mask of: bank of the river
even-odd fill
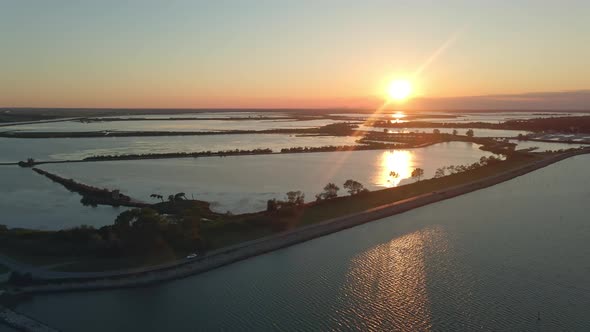
[[[558,154],[533,156],[512,162],[500,163],[504,171],[494,174],[480,177],[475,180],[465,182],[458,185],[426,193],[399,201],[367,209],[361,212],[346,215],[297,228],[293,230],[212,251],[201,257],[190,260],[182,260],[149,268],[110,272],[84,273],[70,273],[48,280],[42,280],[42,283],[14,289],[18,293],[34,293],[57,292],[144,286],[155,283],[184,277],[209,270],[251,257],[305,241],[375,220],[407,211],[425,205],[461,195],[506,181],[576,155],[590,153],[590,149],[586,149]]]

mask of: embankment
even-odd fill
[[[204,256],[191,260],[185,260],[144,269],[129,270],[110,273],[79,273],[79,277],[57,278],[49,280],[40,280],[46,284],[31,285],[17,290],[23,293],[35,293],[77,291],[129,287],[137,287],[184,277],[206,271],[238,261],[299,243],[325,235],[400,213],[429,204],[461,195],[506,181],[576,155],[590,153],[590,148],[582,150],[573,151],[547,157],[539,161],[535,161],[521,167],[465,184],[440,191],[426,194],[389,204],[377,207],[355,214],[329,220],[271,236],[243,243],[211,252]]]
[[[99,188],[80,183],[73,180],[64,178],[38,168],[33,168],[34,171],[39,174],[45,176],[53,181],[62,185],[67,189],[71,191],[76,192],[83,196],[83,202],[92,205],[96,204],[118,206],[141,207],[145,207],[149,205],[145,203],[135,200],[121,193],[117,190],[111,190],[103,188]]]

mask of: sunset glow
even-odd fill
[[[412,92],[412,85],[410,81],[406,80],[395,80],[390,83],[387,92],[389,98],[396,101],[404,101],[409,98]]]

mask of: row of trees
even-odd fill
[[[468,129],[465,134],[466,136],[470,137],[474,137],[474,132],[472,129]],[[440,129],[434,129],[433,132],[433,134],[438,135],[442,134],[441,133]],[[452,134],[454,136],[456,136],[460,133],[455,129],[453,129]]]
[[[260,149],[244,150],[239,149],[229,150],[212,151],[190,152],[182,152],[160,153],[133,154],[113,155],[97,155],[84,158],[83,160],[89,161],[110,160],[124,160],[147,159],[170,158],[190,157],[213,156],[218,156],[222,157],[225,156],[240,155],[263,154],[269,154],[274,152],[269,148]]]
[[[271,199],[267,201],[267,211],[271,212],[304,206],[305,196],[303,192],[299,191],[291,191],[287,192],[284,200]],[[324,187],[322,192],[316,195],[316,201],[329,200],[337,197],[340,190],[340,187],[333,183],[327,183]],[[369,192],[370,191],[359,182],[349,178],[343,185],[344,189],[352,196]]]
[[[486,166],[496,164],[503,160],[497,157],[493,156],[486,157],[482,156],[479,161],[469,165],[452,165],[439,168],[435,171],[434,178],[438,178],[446,176],[473,170]]]
[[[352,196],[362,194],[370,191],[361,184],[361,183],[357,181],[352,179],[348,179],[343,185],[344,189],[348,191],[349,195]],[[328,183],[323,189],[323,191],[315,196],[317,201],[332,199],[338,196],[338,192],[340,189],[336,184],[332,183]]]
[[[168,195],[168,198],[167,198],[169,202],[173,202],[178,201],[187,200],[186,194],[182,192],[180,192],[173,195]],[[164,196],[159,194],[155,194],[155,193],[150,195],[151,198],[158,199],[162,202],[164,202]]]

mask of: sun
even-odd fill
[[[407,99],[411,95],[412,91],[412,85],[410,81],[406,80],[393,80],[389,85],[387,92],[390,99],[399,101],[403,101]]]

